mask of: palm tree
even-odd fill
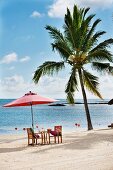
[[[98,90],[98,84],[99,86],[98,77],[90,73],[90,71],[87,71],[86,66],[87,64],[91,64],[92,68],[93,68],[98,71],[102,72],[106,72],[112,75],[113,71],[113,67],[111,65],[110,67],[110,62],[113,62],[112,55],[110,51],[108,51],[108,47],[112,44],[113,44],[113,39],[111,38],[99,43],[98,40],[104,33],[105,35],[105,31],[100,31],[96,32],[96,28],[98,24],[99,24],[101,20],[97,18],[93,23],[92,20],[95,20],[94,19],[95,14],[91,14],[87,16],[87,14],[90,8],[79,8],[75,5],[74,5],[72,15],[68,7],[64,19],[63,32],[62,32],[55,27],[54,27],[47,25],[46,28],[48,31],[53,41],[51,45],[54,52],[55,49],[59,53],[61,57],[61,61],[57,62],[53,61],[47,61],[38,67],[34,74],[33,81],[37,84],[41,76],[48,75],[54,75],[52,74],[58,72],[64,68],[65,68],[65,64],[69,64],[71,67],[71,74],[67,83],[65,91],[67,95],[67,99],[71,104],[74,103],[74,92],[78,91],[79,79],[82,91],[87,120],[88,128],[88,130],[92,130],[93,128],[87,101],[86,90],[85,92],[85,87],[91,92],[95,95],[102,99],[102,97]]]

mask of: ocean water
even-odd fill
[[[52,130],[55,125],[62,125],[64,133],[65,132],[80,130],[85,129],[87,130],[87,125],[85,112],[83,104],[76,104],[74,106],[67,104],[65,105],[67,106],[55,106],[41,105],[37,105],[33,106],[34,118],[34,126],[36,131],[43,129],[52,128]],[[2,107],[3,105],[12,101],[12,99],[1,99],[0,102],[0,134],[19,133],[24,133],[26,132],[22,129],[27,127],[31,127],[31,110],[29,106],[25,107],[18,107],[6,108]],[[103,104],[89,104],[89,108],[91,116],[92,123],[94,128],[107,128],[108,124],[111,124],[113,121],[113,105]],[[88,102],[92,103],[107,102],[110,100],[103,100],[105,101],[97,100],[88,100]],[[59,103],[66,103],[66,101],[64,100],[59,100],[58,104]],[[80,124],[80,127],[75,126],[76,123]],[[80,102],[82,103],[82,100],[77,100],[75,101]],[[35,127],[38,126],[38,128]],[[14,129],[17,128],[17,130]]]

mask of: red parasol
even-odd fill
[[[3,106],[4,107],[9,107],[24,106],[31,106],[32,121],[32,127],[34,128],[33,112],[32,105],[43,104],[51,103],[54,102],[58,101],[50,98],[43,97],[35,93],[32,93],[30,90],[30,92],[25,94],[24,96],[9,103]]]

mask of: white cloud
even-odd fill
[[[26,56],[22,58],[18,61],[22,62],[25,62],[30,60],[30,57],[28,56]]]
[[[21,96],[28,91],[28,89],[30,90],[32,85],[28,82],[25,81],[23,77],[24,76],[18,75],[14,75],[12,76],[3,78],[0,82],[0,89],[1,97],[6,98],[19,98],[17,97]]]
[[[54,0],[54,2],[49,8],[48,15],[51,17],[55,17],[60,18],[64,17],[64,15],[66,12],[67,6],[70,10],[72,9],[74,4],[76,4],[81,7],[88,7],[97,8],[101,8],[103,9],[108,8],[112,6],[113,6],[113,0],[109,0],[105,1],[101,0],[90,0],[84,1],[86,0],[70,0],[72,1],[68,0]]]
[[[69,1],[71,0],[58,0],[54,1],[54,2],[49,8],[48,15],[51,17],[58,17],[59,18],[64,17],[65,12],[66,14],[66,9],[67,7],[71,8],[73,6],[74,2],[74,0]]]
[[[2,60],[0,60],[0,64],[9,64],[13,62],[17,61],[17,55],[14,51],[13,53],[7,55],[2,58]]]
[[[113,98],[112,91],[113,93],[113,76],[103,75],[104,76],[100,76],[100,90],[103,97],[104,98],[109,98],[107,99],[112,98]]]
[[[12,53],[2,57],[1,61],[0,59],[0,64],[9,64],[13,62],[25,62],[30,60],[30,57],[29,56],[25,56],[25,57],[19,59],[18,55],[14,52]],[[12,70],[10,69],[14,69],[14,67],[10,67],[9,69]]]
[[[30,17],[35,18],[41,17],[43,15],[37,11],[33,11],[31,15],[30,16]]]
[[[18,98],[20,96],[24,95],[25,92],[31,91],[39,93],[39,94],[47,97],[58,98],[65,98],[65,94],[64,92],[66,80],[65,78],[54,77],[50,77],[46,76],[40,79],[39,83],[40,84],[36,85],[31,81],[33,80],[27,81],[26,82],[22,75],[13,75],[13,76],[2,78],[4,79],[0,80],[0,90],[1,98]],[[62,84],[62,86],[58,87]]]
[[[0,90],[1,98],[18,98],[20,96],[24,95],[25,92],[31,91],[39,93],[39,94],[47,97],[60,98],[65,97],[64,88],[65,90],[65,78],[61,78],[55,77],[57,78],[50,77],[44,76],[46,77],[41,78],[38,85],[35,85],[32,80],[28,81],[25,81],[24,77],[20,75],[13,75],[13,76],[2,78],[4,79],[0,80]],[[63,84],[62,85],[59,89],[59,84]]]
[[[32,91],[44,96],[58,99],[62,98],[66,98],[65,89],[66,84],[68,80],[68,79],[66,76],[65,78],[59,77],[51,77],[45,76],[41,78],[38,85],[35,85],[32,80],[28,81],[25,80],[23,76],[19,75],[14,75],[10,77],[6,77],[1,80],[0,81],[0,90],[1,98],[17,98],[22,96],[26,93],[30,91]],[[109,76],[105,75],[100,77],[100,84],[99,88],[102,95],[104,99],[108,99],[113,98],[113,96],[111,96],[111,92],[113,91],[113,85],[112,87],[113,81],[113,77],[111,76],[107,77]],[[83,99],[82,94],[80,89],[79,91],[75,93],[75,100],[78,99]],[[96,99],[97,97],[87,91],[87,98],[90,99]]]
[[[44,77],[40,79],[39,84],[37,87],[37,90],[41,93],[39,94],[45,95],[49,97],[58,98],[65,98],[65,92],[64,94],[65,89],[66,81],[67,83],[67,78],[55,77],[44,76]]]

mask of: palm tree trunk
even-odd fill
[[[86,116],[87,120],[88,130],[92,130],[93,128],[92,124],[89,110],[87,100],[86,93],[84,87],[82,75],[81,70],[79,70],[79,75],[81,87],[83,96],[84,104],[85,110],[86,112]]]

